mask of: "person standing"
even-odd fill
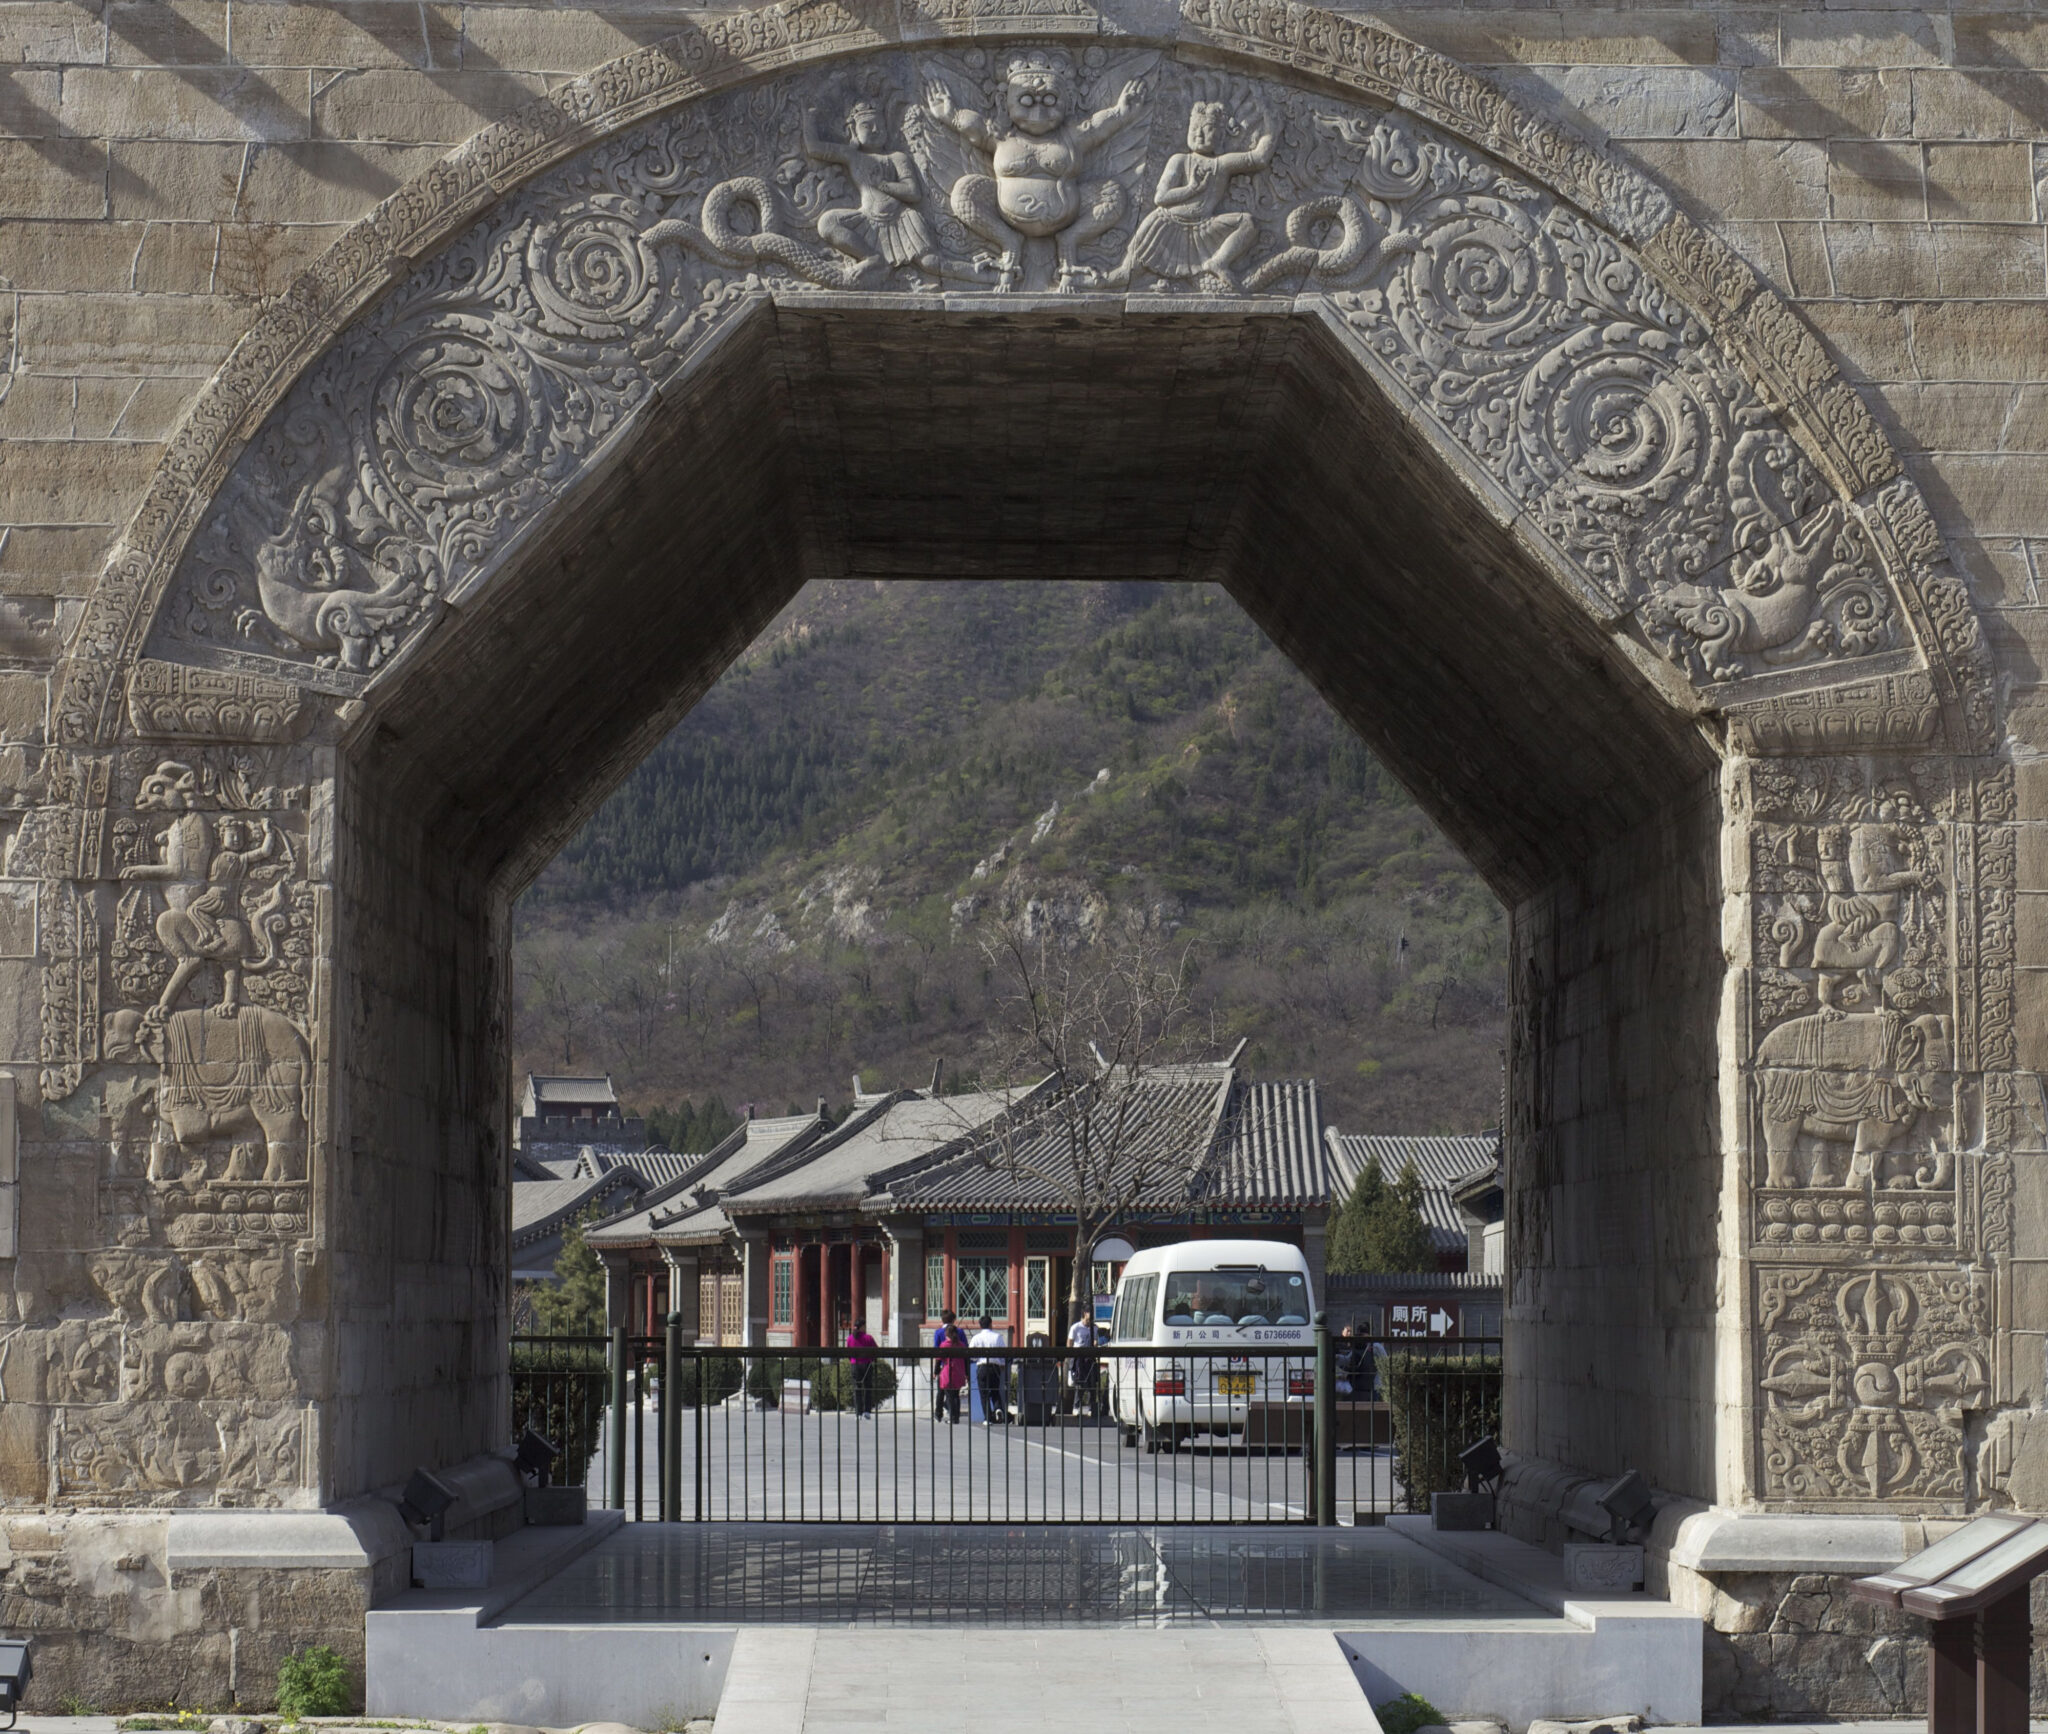
[[[1068,1347],[1075,1352],[1068,1361],[1068,1412],[1078,1414],[1085,1400],[1092,1418],[1100,1418],[1099,1359],[1092,1352],[1101,1342],[1101,1332],[1090,1315],[1084,1312],[1068,1329]]]
[[[962,1393],[966,1385],[968,1338],[955,1321],[955,1314],[948,1309],[942,1313],[942,1323],[935,1334],[934,1385],[934,1422],[946,1419],[955,1426],[960,1423]]]
[[[858,1419],[872,1419],[874,1406],[875,1362],[874,1351],[879,1344],[863,1323],[856,1322],[846,1335],[845,1344],[851,1353],[849,1359],[855,1413]]]
[[[1006,1389],[1006,1362],[999,1358],[978,1355],[975,1362],[977,1382],[985,1421],[992,1426],[1008,1422]],[[971,1347],[980,1350],[999,1350],[1007,1347],[1005,1335],[994,1328],[991,1315],[983,1314],[979,1320],[979,1327],[969,1340]]]

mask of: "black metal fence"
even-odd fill
[[[1498,1340],[1329,1339],[1285,1350],[1209,1343],[1064,1349],[720,1349],[685,1346],[677,1324],[661,1337],[514,1338],[514,1429],[532,1423],[562,1448],[555,1479],[587,1482],[595,1499],[634,1518],[670,1521],[1099,1523],[1178,1524],[1379,1522],[1391,1511],[1427,1510],[1429,1493],[1463,1485],[1456,1453],[1498,1428],[1501,1370]]]

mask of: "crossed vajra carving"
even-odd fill
[[[1186,67],[1145,49],[1028,47],[925,57],[892,55],[704,101],[599,145],[535,182],[426,262],[295,386],[239,460],[157,615],[151,653],[173,663],[262,672],[352,694],[493,560],[738,304],[776,282],[907,293],[1324,294],[1393,380],[1527,512],[1527,521],[1692,679],[1715,682],[1903,647],[1899,609],[1860,516],[1837,498],[1697,320],[1611,237],[1553,196],[1413,120],[1238,74]]]
[[[1829,1293],[1819,1272],[1774,1273],[1766,1278],[1765,1324],[1793,1327],[1793,1341],[1768,1336],[1761,1384],[1766,1405],[1765,1454],[1772,1495],[1888,1498],[1910,1484],[1929,1495],[1960,1494],[1963,1412],[1981,1405],[1990,1387],[1978,1333],[1984,1321],[1985,1296],[1972,1273],[1869,1270],[1849,1277]],[[1821,1450],[1791,1446],[1802,1434],[1821,1444]]]

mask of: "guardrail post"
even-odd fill
[[[663,1384],[661,1398],[661,1433],[662,1447],[660,1517],[663,1522],[674,1522],[680,1518],[680,1437],[682,1370],[682,1314],[672,1310],[667,1317]]]
[[[627,1376],[628,1341],[626,1327],[622,1324],[613,1328],[610,1349],[610,1433],[607,1458],[608,1484],[608,1507],[624,1512],[626,1505],[626,1434],[628,1421]]]
[[[1314,1316],[1315,1373],[1314,1420],[1311,1444],[1313,1455],[1311,1521],[1322,1526],[1335,1526],[1335,1396],[1332,1351],[1326,1311],[1317,1311]]]

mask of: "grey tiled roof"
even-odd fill
[[[610,1174],[551,1180],[515,1181],[513,1187],[512,1218],[512,1243],[518,1247],[535,1242],[560,1229],[568,1220],[591,1204],[623,1203],[643,1190],[638,1177],[627,1170]]]
[[[528,1074],[529,1098],[541,1106],[579,1106],[591,1104],[616,1106],[617,1097],[610,1077]]]
[[[1156,1068],[1141,1075],[1122,1127],[1072,1107],[1074,1094],[1052,1095],[1017,1119],[1017,1127],[919,1171],[888,1178],[890,1207],[909,1210],[958,1209],[1056,1210],[1062,1205],[1058,1177],[1074,1168],[1077,1141],[1090,1141],[1107,1167],[1106,1189],[1140,1184],[1137,1209],[1296,1208],[1321,1204],[1327,1197],[1319,1104],[1313,1083],[1257,1084],[1238,1080],[1232,1066],[1216,1064]]]
[[[595,1176],[621,1169],[635,1171],[650,1188],[665,1186],[680,1178],[693,1167],[703,1162],[703,1153],[677,1153],[664,1150],[630,1149],[590,1145],[583,1147],[579,1159],[580,1171]]]
[[[824,1129],[822,1119],[816,1114],[747,1120],[707,1153],[681,1158],[684,1165],[677,1177],[660,1185],[635,1211],[592,1229],[586,1237],[592,1244],[614,1246],[646,1245],[656,1240],[682,1242],[717,1238],[732,1226],[721,1202],[708,1196],[708,1192],[729,1190],[737,1181],[781,1156],[812,1143]]]
[[[1332,1127],[1327,1134],[1333,1193],[1340,1198],[1349,1191],[1367,1161],[1376,1162],[1388,1183],[1396,1180],[1411,1157],[1423,1184],[1421,1214],[1440,1250],[1461,1251],[1469,1245],[1466,1229],[1449,1190],[1454,1183],[1491,1165],[1498,1156],[1499,1142],[1497,1134],[1466,1136],[1414,1136],[1342,1134]]]

